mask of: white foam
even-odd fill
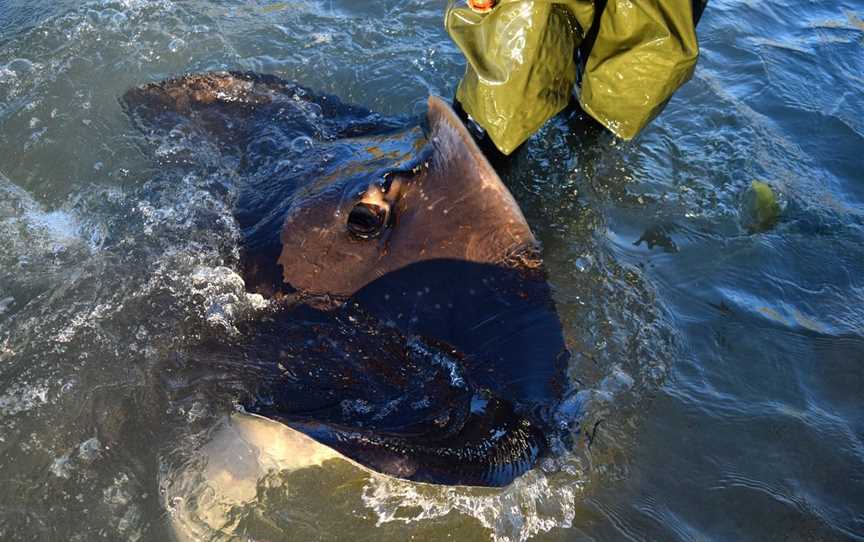
[[[363,503],[377,515],[377,525],[393,522],[411,523],[444,517],[454,512],[477,520],[490,531],[491,538],[497,542],[509,542],[524,541],[540,533],[548,532],[554,528],[568,528],[572,525],[576,495],[582,492],[582,484],[571,481],[565,486],[557,486],[543,473],[535,469],[524,475],[504,489],[487,489],[437,486],[411,483],[403,480],[381,477],[371,477],[362,494]]]
[[[15,248],[14,252],[20,256],[43,256],[78,246],[91,248],[82,236],[83,228],[78,218],[71,212],[64,209],[46,210],[25,191],[0,174],[0,232],[5,242],[10,244]]]
[[[0,396],[0,416],[4,416],[13,415],[33,409],[48,403],[49,389],[48,383],[41,382],[30,386],[19,384],[14,384],[8,388],[4,394]]]
[[[197,267],[191,276],[192,290],[204,298],[203,307],[204,318],[211,326],[223,328],[230,333],[237,333],[235,325],[239,319],[253,312],[261,310],[267,307],[269,303],[259,294],[246,293],[244,279],[232,269],[222,266],[216,267]]]
[[[59,478],[69,478],[71,469],[70,460],[70,454],[65,454],[57,458],[56,457],[49,468],[50,472]]]
[[[78,448],[78,455],[80,459],[86,462],[92,461],[99,456],[102,448],[101,442],[95,436],[81,443]]]

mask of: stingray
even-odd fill
[[[517,203],[448,104],[431,96],[424,118],[386,117],[270,75],[220,72],[185,76],[131,89],[123,99],[126,109],[146,133],[186,133],[214,149],[235,169],[239,187],[233,213],[241,229],[241,271],[248,289],[277,300],[272,314],[243,328],[243,340],[233,346],[242,356],[212,346],[210,355],[242,359],[241,365],[254,366],[255,392],[245,403],[247,410],[286,424],[375,471],[412,480],[444,484],[504,486],[533,466],[546,451],[552,409],[567,386],[566,369],[569,357],[536,241]]]

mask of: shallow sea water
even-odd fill
[[[583,126],[571,115],[554,120],[513,158],[503,175],[543,244],[551,282],[573,356],[571,375],[581,391],[568,404],[582,418],[571,448],[503,489],[436,488],[363,475],[344,466],[268,476],[254,504],[229,510],[236,539],[452,540],[864,540],[864,53],[864,5],[854,2],[712,0],[698,29],[704,52],[695,75],[644,134],[627,145]],[[232,406],[224,389],[171,371],[205,337],[235,333],[238,320],[254,317],[262,302],[245,294],[238,274],[238,232],[230,211],[238,182],[218,157],[180,137],[144,143],[117,101],[127,87],[187,72],[230,68],[272,73],[391,116],[421,112],[428,93],[451,97],[464,62],[442,29],[443,1],[376,2],[103,0],[99,1],[0,0],[0,540],[166,540],[179,507],[208,496],[184,494],[183,474],[200,470],[194,453]],[[753,180],[766,181],[781,198],[781,216],[770,228],[754,231],[745,201]]]

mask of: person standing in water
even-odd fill
[[[450,0],[445,16],[446,30],[467,59],[467,67],[456,93],[456,108],[482,129],[481,139],[488,139],[501,154],[509,155],[550,119],[570,104],[574,88],[579,84],[578,103],[582,110],[618,137],[629,141],[660,113],[674,92],[692,76],[699,52],[695,28],[708,0]]]

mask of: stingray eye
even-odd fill
[[[359,202],[353,208],[348,216],[347,227],[350,233],[359,238],[364,239],[369,239],[379,236],[387,227],[389,220],[389,206],[385,202],[383,206],[376,204],[363,202]]]

